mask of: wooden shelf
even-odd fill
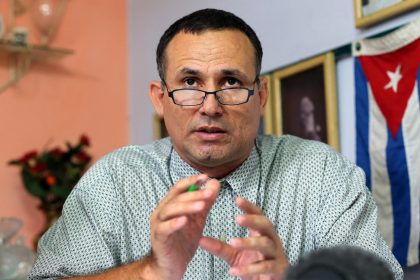
[[[17,41],[10,40],[10,35],[0,40],[0,55],[5,56],[10,62],[8,67],[10,71],[9,77],[7,81],[0,80],[0,93],[18,82],[29,70],[32,64],[37,62],[42,63],[51,60],[55,60],[63,57],[72,54],[73,50],[61,48],[54,48],[47,46],[47,44],[50,40],[50,38],[54,31],[58,22],[56,21],[55,25],[51,26],[48,34],[44,39],[45,45],[25,44],[15,42]],[[9,12],[10,15],[8,25],[10,30],[13,30],[15,26],[15,17],[25,12],[28,8],[19,0],[8,0]],[[57,19],[59,19],[64,11],[67,1],[68,0],[63,0],[60,4],[58,11]]]
[[[15,43],[11,41],[0,40],[0,52],[4,52],[12,54],[17,54],[28,55],[32,58],[30,59],[38,61],[51,58],[56,59],[71,54],[73,54],[73,50],[61,48],[53,48],[46,46],[28,44],[24,45]]]

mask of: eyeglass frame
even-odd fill
[[[255,92],[254,88],[250,89],[245,87],[239,87],[225,88],[214,91],[207,91],[198,89],[190,88],[178,88],[171,91],[170,92],[168,88],[165,81],[163,80],[162,79],[161,83],[168,93],[168,97],[170,97],[175,105],[181,106],[185,107],[198,106],[203,104],[207,97],[207,95],[214,95],[219,104],[226,106],[234,106],[244,104],[248,102],[251,96],[253,96]],[[203,97],[201,103],[192,105],[184,105],[176,103],[175,100],[173,93],[182,90],[190,90],[199,91],[204,93],[204,99]],[[219,92],[227,90],[231,90],[233,89],[243,89],[248,91],[248,95],[246,101],[240,103],[234,104],[225,104],[220,101],[220,97],[216,94]],[[260,81],[258,77],[258,76],[254,79],[253,86],[257,83],[258,88],[259,87]]]

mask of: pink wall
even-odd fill
[[[34,237],[43,227],[44,217],[37,207],[38,201],[27,194],[23,187],[16,167],[6,165],[8,160],[19,157],[26,151],[59,145],[63,146],[64,141],[76,142],[82,133],[86,133],[91,139],[91,146],[89,150],[95,159],[112,150],[128,143],[127,34],[127,22],[126,1],[116,0],[70,0],[57,33],[51,45],[75,50],[74,54],[48,64],[36,64],[19,83],[0,94],[0,217],[15,216],[23,220],[24,226],[20,232],[24,237],[27,244],[31,245]],[[5,69],[5,57],[0,55],[0,80],[4,80],[7,73]],[[30,17],[26,14],[18,18],[18,25],[31,26]],[[37,41],[36,30],[31,29],[30,41]],[[0,13],[4,13],[3,6]]]

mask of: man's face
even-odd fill
[[[172,139],[175,150],[183,159],[196,169],[213,177],[221,177],[226,175],[236,168],[247,158],[253,147],[260,119],[267,98],[266,83],[259,88],[254,82],[256,75],[254,48],[248,38],[241,31],[227,30],[222,31],[207,31],[199,35],[184,33],[177,34],[168,45],[166,51],[166,73],[165,81],[169,91],[182,88],[194,88],[209,91],[213,91],[229,87],[244,87],[255,90],[255,94],[244,104],[231,106],[219,104],[214,95],[208,95],[202,105],[194,106],[180,106],[173,103],[172,99],[168,97],[167,91],[156,81],[151,83],[150,94],[158,115],[163,115],[166,127]]]

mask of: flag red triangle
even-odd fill
[[[373,95],[378,106],[385,118],[388,126],[394,138],[398,132],[410,97],[414,89],[420,61],[420,39],[417,40],[406,46],[395,51],[384,54],[373,56],[360,56],[362,67],[372,91]],[[397,82],[392,83],[391,78],[392,75],[401,75]]]

